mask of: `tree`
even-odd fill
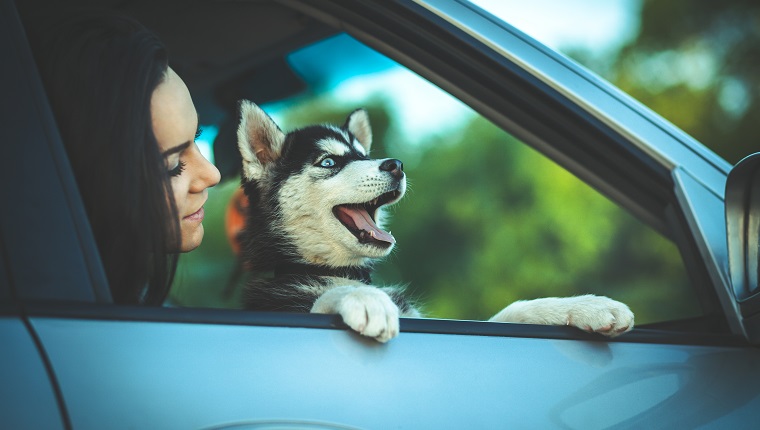
[[[661,1],[645,0],[642,7],[640,31],[637,37],[621,51],[611,69],[611,78],[619,87],[656,111],[732,163],[759,149],[757,141],[760,132],[760,29],[760,3],[754,0],[730,0],[721,2],[677,0]]]
[[[426,145],[422,163],[408,171],[410,192],[394,211],[391,227],[398,240],[397,250],[378,270],[378,281],[409,283],[408,291],[419,297],[429,316],[465,319],[485,319],[513,301],[548,296],[566,296],[590,293],[607,295],[629,303],[641,323],[696,315],[699,311],[692,294],[676,247],[563,169],[482,118],[477,118],[460,133]]]

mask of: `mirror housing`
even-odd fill
[[[741,312],[745,330],[750,341],[754,343],[760,343],[760,292],[758,288],[758,271],[760,264],[760,152],[746,157],[734,166],[727,178],[725,194],[725,208],[729,270],[734,296]]]

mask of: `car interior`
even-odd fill
[[[114,11],[133,17],[159,35],[169,51],[172,67],[180,74],[190,90],[200,117],[204,123],[220,123],[229,117],[236,118],[238,100],[245,98],[261,104],[286,98],[305,90],[306,85],[287,64],[284,57],[296,49],[338,33],[336,29],[274,2],[136,1],[109,1],[103,2],[80,0],[65,3],[42,0],[18,1],[18,7],[33,47],[37,36],[68,17],[99,10]],[[237,150],[234,145],[217,146],[216,162],[225,165],[227,153],[234,155]]]

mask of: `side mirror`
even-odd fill
[[[760,258],[760,153],[755,153],[743,159],[732,169],[727,178],[725,196],[725,208],[729,269],[734,295],[742,314],[745,329],[750,340],[754,343],[760,342],[760,292],[758,288],[758,273]]]

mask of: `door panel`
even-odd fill
[[[0,352],[0,427],[11,429],[62,429],[64,426],[53,388],[50,382],[47,371],[36,346],[29,332],[20,319],[10,317],[0,318],[0,337],[2,344]]]
[[[751,421],[760,406],[760,395],[755,386],[760,379],[760,351],[747,348],[560,340],[404,332],[388,344],[378,344],[344,330],[154,322],[80,320],[42,317],[33,320],[56,372],[74,428],[203,428],[235,423],[288,422],[315,423],[372,428],[543,428],[561,426],[588,428],[651,424],[668,427],[688,421],[689,426],[719,422],[740,426]]]
[[[8,210],[0,211],[0,248],[4,251],[10,284],[15,290],[15,296],[21,299],[95,301],[110,303],[110,296],[96,247],[72,173],[29,48],[22,25],[17,15],[14,2],[10,0],[0,0],[0,53],[4,61],[0,71],[0,125],[3,131],[3,138],[0,142],[0,183],[0,200]]]

